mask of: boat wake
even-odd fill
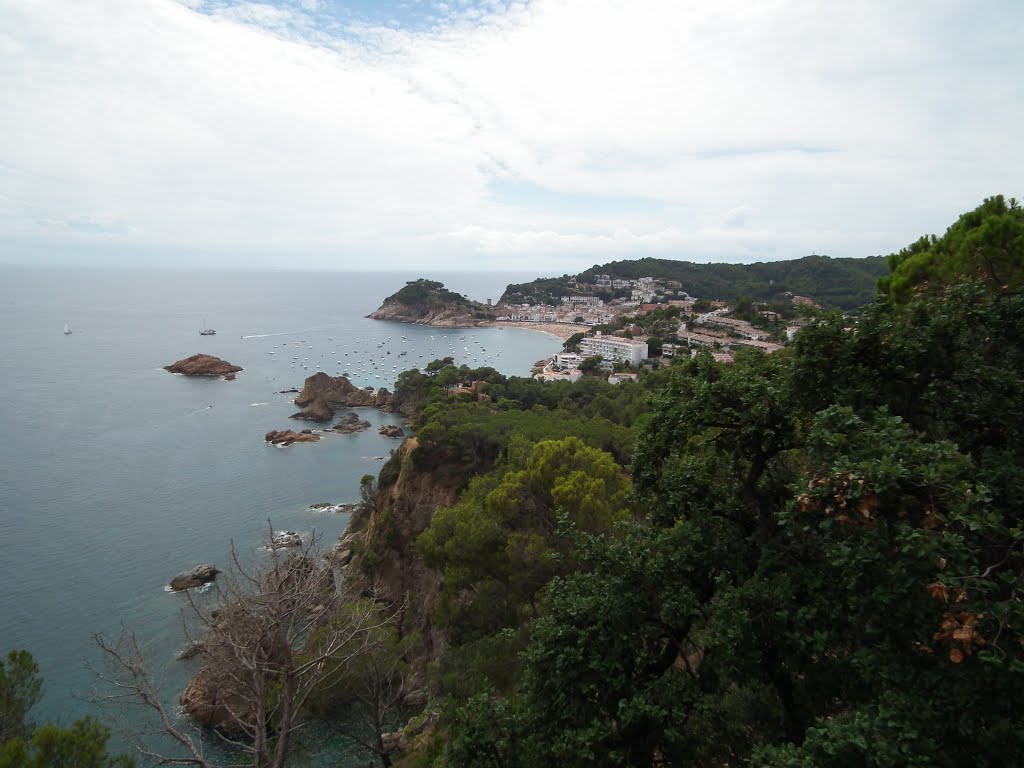
[[[262,338],[286,336],[296,336],[300,334],[325,330],[322,328],[309,328],[295,331],[252,334],[242,335],[240,339],[247,339]]]

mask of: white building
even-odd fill
[[[556,381],[567,381],[571,383],[576,381],[582,376],[582,372],[578,368],[559,372],[551,371],[546,371],[536,374],[534,378],[538,380],[547,382]]]
[[[648,346],[646,340],[630,339],[598,335],[582,339],[580,343],[582,357],[600,356],[606,361],[626,363],[632,366],[637,366],[644,360],[648,358]]]
[[[561,303],[571,306],[603,306],[603,300],[596,296],[574,295],[561,297]]]
[[[553,361],[554,367],[560,370],[564,370],[578,368],[583,358],[580,354],[569,352],[558,353],[553,356]]]

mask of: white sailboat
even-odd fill
[[[216,335],[216,331],[214,329],[207,327],[206,318],[204,315],[203,322],[203,328],[199,331],[199,335],[205,336],[209,336]]]
[[[65,324],[64,332],[64,335],[70,335],[72,334],[72,330],[70,328],[68,324]]]

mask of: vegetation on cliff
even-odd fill
[[[442,283],[423,279],[418,279],[409,282],[401,289],[385,299],[385,302],[393,302],[405,305],[409,307],[432,307],[436,306],[453,307],[459,306],[468,308],[473,305],[465,296],[446,289]]]
[[[973,267],[905,294],[889,292],[852,322],[834,313],[810,323],[790,350],[768,357],[750,351],[728,367],[700,354],[625,389],[629,418],[605,412],[608,394],[591,383],[566,386],[548,398],[517,380],[493,380],[445,408],[440,388],[425,397],[416,430],[426,438],[409,460],[441,479],[451,463],[469,469],[448,479],[464,489],[457,503],[437,512],[418,540],[419,553],[441,575],[434,619],[449,639],[430,680],[440,719],[431,742],[407,757],[409,765],[710,765],[792,766],[1003,765],[1024,759],[1024,717],[1015,693],[1024,682],[1024,612],[1018,598],[1024,582],[1024,383],[1024,352],[1017,333],[1024,315],[1019,277],[995,284]],[[972,241],[970,265],[990,261],[988,248],[1005,259],[999,274],[1020,275],[1024,251],[995,220],[1013,210],[987,204],[963,231]],[[603,421],[636,437],[634,448],[560,435],[558,425],[590,413],[574,429]],[[521,417],[524,430],[501,422],[507,413]],[[461,375],[443,366],[430,377]]]
[[[387,297],[379,308],[370,314],[370,318],[453,327],[472,325],[479,320],[493,319],[493,315],[482,305],[444,287],[443,283],[422,279],[409,282],[397,292]]]

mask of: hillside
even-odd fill
[[[876,281],[888,273],[885,257],[849,258],[835,259],[825,256],[808,256],[795,260],[749,264],[698,264],[692,262],[650,258],[617,261],[595,266],[575,276],[579,284],[594,284],[598,275],[607,275],[612,279],[637,279],[643,277],[677,281],[688,294],[697,298],[730,300],[740,296],[748,296],[754,300],[767,301],[785,292],[811,297],[825,308],[851,310],[869,302],[875,297]],[[501,302],[539,302],[545,297],[552,299],[580,291],[571,287],[567,275],[560,278],[542,278],[529,283],[508,285]]]
[[[423,279],[407,282],[403,288],[385,299],[381,306],[367,317],[373,319],[427,325],[438,327],[469,327],[490,318],[485,308],[461,295],[445,288],[442,283]]]

